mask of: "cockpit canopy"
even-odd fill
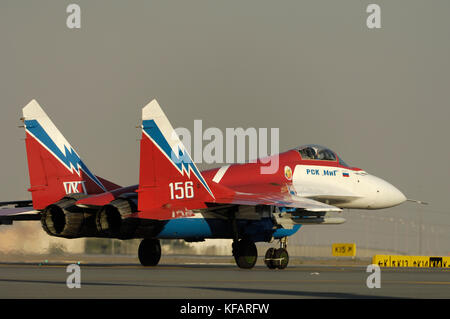
[[[304,145],[299,147],[298,150],[303,160],[311,160],[332,161],[338,161],[341,166],[349,167],[337,154],[326,147],[314,144]]]

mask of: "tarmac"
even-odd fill
[[[303,260],[293,259],[285,270],[269,270],[260,260],[254,268],[249,270],[239,269],[228,256],[219,257],[199,256],[175,256],[163,257],[158,266],[146,268],[140,265],[135,257],[110,257],[92,256],[86,259],[76,256],[69,258],[61,257],[48,260],[40,260],[36,257],[24,260],[6,261],[0,262],[0,299],[29,298],[59,298],[105,299],[113,298],[128,299],[237,299],[338,298],[348,299],[361,298],[450,298],[450,269],[418,268],[381,268],[380,281],[380,288],[369,288],[366,281],[372,273],[366,272],[370,260]],[[73,282],[72,272],[67,272],[68,264],[78,264],[80,268],[80,288],[69,288],[66,281]]]

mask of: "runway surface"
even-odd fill
[[[293,265],[284,270],[270,270],[260,264],[251,270],[242,270],[231,264],[162,264],[153,268],[147,268],[134,264],[81,264],[81,288],[68,289],[66,282],[69,275],[66,271],[67,264],[53,264],[43,265],[20,263],[0,264],[0,298],[163,298],[167,299],[178,298],[186,299],[207,298],[239,299],[292,298],[450,298],[450,271],[443,269],[381,269],[381,288],[369,289],[366,284],[368,274],[365,266],[335,266]]]

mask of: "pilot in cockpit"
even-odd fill
[[[317,154],[315,149],[311,147],[307,147],[303,149],[301,153],[302,153],[302,157],[305,159],[317,159]]]
[[[306,145],[299,149],[299,151],[303,159],[312,160],[322,160],[335,161],[336,157],[332,151],[326,148],[314,145]]]
[[[326,158],[326,154],[325,154],[324,150],[320,150],[317,154],[317,159],[320,160],[324,160]]]
[[[318,159],[321,160],[329,160],[334,161],[335,159],[334,153],[327,149],[321,149],[318,153]]]

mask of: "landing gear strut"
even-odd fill
[[[255,243],[251,240],[247,238],[239,239],[238,227],[236,219],[237,206],[230,213],[230,218],[229,220],[231,224],[231,231],[233,235],[232,252],[234,258],[236,263],[239,268],[248,269],[253,268],[256,263],[258,255],[257,250]]]
[[[288,264],[289,260],[289,256],[286,248],[287,246],[287,237],[284,237],[280,239],[280,247],[279,249],[271,248],[268,249],[265,255],[265,262],[266,266],[270,269],[276,269],[274,268],[282,269],[286,268]]]
[[[143,266],[156,266],[158,263],[161,257],[161,248],[159,240],[155,239],[143,239],[140,244],[138,250],[138,255],[140,262]]]

